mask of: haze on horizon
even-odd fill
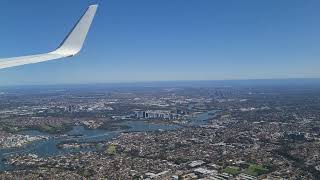
[[[208,0],[168,0],[156,1],[140,0],[136,1],[126,0],[121,1],[113,0],[105,0],[101,4],[84,48],[81,54],[71,59],[50,62],[5,69],[0,71],[0,85],[23,84],[99,83],[108,82],[153,81],[194,80],[243,79],[304,78],[320,78],[320,62],[318,58],[320,54],[320,25],[318,20],[320,16],[318,9],[320,2],[315,0],[306,1],[296,0],[270,0],[266,1],[245,0],[241,1],[233,0],[216,1]],[[0,6],[0,21],[2,25],[0,32],[0,57],[2,58],[48,51],[57,46],[88,5],[97,2],[92,0],[72,0],[68,1],[58,0],[45,2],[38,0],[23,1],[13,0],[3,0]]]

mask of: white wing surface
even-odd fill
[[[79,53],[82,47],[89,29],[94,17],[98,7],[98,5],[90,5],[84,14],[80,19],[61,44],[57,49],[51,52],[47,53],[27,56],[16,57],[10,58],[0,59],[0,69],[29,64],[58,59],[67,57],[71,57]]]

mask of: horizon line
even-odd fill
[[[98,85],[117,84],[130,84],[149,83],[165,83],[184,82],[220,82],[227,81],[225,82],[236,81],[268,81],[273,80],[277,81],[294,80],[320,80],[320,78],[260,78],[262,79],[257,78],[253,78],[251,79],[226,79],[206,80],[156,80],[136,81],[129,81],[101,82],[96,82],[72,83],[33,83],[27,84],[29,83],[23,84],[16,84],[0,85],[0,87],[6,87],[25,86],[59,86],[64,85],[68,86],[77,85]]]

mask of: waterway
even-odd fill
[[[87,129],[81,126],[75,126],[64,136],[55,136],[33,130],[27,131],[22,132],[22,134],[29,135],[40,135],[50,137],[46,140],[43,140],[31,143],[21,148],[4,149],[0,149],[0,159],[2,159],[0,162],[0,171],[11,170],[15,168],[5,163],[3,159],[11,155],[24,154],[29,154],[27,153],[35,154],[41,157],[60,155],[68,153],[78,152],[83,151],[94,151],[99,150],[99,146],[92,148],[76,148],[62,149],[57,147],[58,144],[65,141],[88,142],[94,142],[107,141],[117,137],[120,133],[127,132],[152,132],[162,130],[174,130],[182,127],[178,125],[164,124],[155,124],[142,121],[126,121],[120,124],[125,125],[131,128],[124,130],[115,130]],[[207,123],[207,120],[215,116],[216,110],[206,112],[197,114],[191,117],[189,123],[191,125],[203,125]]]

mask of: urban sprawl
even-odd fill
[[[278,85],[280,84],[238,85],[220,86],[216,85],[178,86],[124,86],[114,87],[99,85],[89,87],[25,87],[0,89],[0,156],[2,160],[0,166],[0,179],[151,179],[185,180],[190,179],[217,180],[240,179],[246,180],[265,179],[320,179],[320,86],[301,86],[294,84]],[[50,149],[42,150],[48,142],[56,143]]]

